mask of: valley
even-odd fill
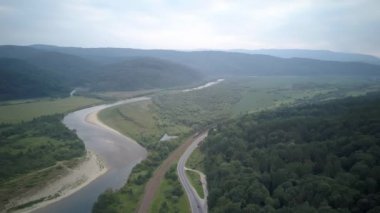
[[[377,65],[368,65],[360,77],[350,71],[338,72],[332,74],[320,73],[316,76],[305,73],[283,71],[285,75],[262,74],[253,70],[249,76],[242,70],[235,76],[223,74],[216,76],[205,69],[195,71],[190,77],[185,73],[194,71],[195,67],[188,68],[152,58],[133,58],[116,65],[113,60],[109,74],[94,74],[103,80],[93,79],[97,84],[91,83],[91,78],[85,68],[78,78],[63,81],[62,88],[66,88],[64,93],[46,94],[31,96],[19,96],[25,99],[7,99],[0,103],[1,137],[6,142],[1,144],[0,150],[3,154],[2,164],[7,172],[2,175],[1,189],[4,205],[15,210],[41,212],[66,212],[70,211],[97,212],[159,212],[198,212],[198,206],[203,206],[202,213],[207,211],[207,203],[212,212],[215,192],[211,190],[214,184],[206,167],[211,154],[206,154],[205,148],[210,143],[208,138],[188,154],[189,160],[180,160],[181,156],[199,133],[207,129],[214,130],[226,123],[264,112],[270,112],[289,107],[296,107],[315,104],[352,97],[359,97],[380,90]],[[202,181],[212,182],[207,188],[210,192],[210,199],[202,200],[203,204],[196,204],[196,198],[188,200],[188,196],[203,198],[204,194],[201,183],[201,176],[191,169],[202,171],[206,176]],[[71,175],[76,181],[66,182],[70,186],[65,189],[59,188],[44,194],[42,184],[48,180],[52,189],[55,183],[62,184],[62,179]],[[129,81],[124,79],[141,78],[137,75],[128,76],[127,72],[134,67],[140,67],[142,76],[149,76],[156,84],[146,79]],[[81,167],[88,162],[94,162],[98,172],[90,173],[83,166],[82,173],[75,175],[71,171]],[[154,72],[160,72],[168,66],[173,68],[167,69],[171,78],[152,77]],[[20,158],[12,166],[20,169],[10,173],[10,156]],[[30,167],[21,166],[30,158],[35,158],[36,162]],[[36,158],[40,153],[49,150],[52,157]],[[163,135],[176,136],[168,141],[160,141]],[[207,57],[225,53],[206,53]],[[339,62],[339,66],[345,66],[344,62]],[[173,80],[174,75],[182,76]],[[48,65],[38,65],[47,69]],[[189,187],[182,190],[182,185]],[[178,173],[175,170],[178,162]],[[81,175],[85,179],[77,179]],[[184,83],[177,79],[183,78]]]

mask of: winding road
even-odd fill
[[[193,151],[197,148],[198,144],[204,140],[207,137],[208,133],[207,131],[195,137],[191,145],[189,146],[181,157],[177,165],[177,170],[178,176],[183,187],[184,188],[188,198],[191,208],[192,213],[207,213],[207,190],[205,190],[205,194],[204,199],[200,198],[198,194],[191,184],[186,174],[186,168],[185,166],[188,159]]]

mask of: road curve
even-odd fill
[[[207,131],[195,137],[192,143],[187,149],[181,157],[177,165],[177,170],[178,176],[183,187],[184,188],[188,198],[191,208],[192,213],[207,213],[207,193],[205,193],[205,195],[204,199],[201,199],[198,195],[196,191],[191,184],[186,174],[186,170],[185,168],[186,162],[189,157],[193,151],[197,148],[198,144],[204,140],[207,137],[208,133]]]

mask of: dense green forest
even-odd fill
[[[58,82],[59,78],[50,73],[35,66],[22,60],[5,58],[0,58],[0,100],[16,99],[25,98],[41,97],[46,96],[57,96],[69,93],[69,89],[64,87]]]
[[[67,160],[84,155],[85,149],[83,142],[78,138],[74,132],[66,128],[61,121],[64,115],[57,114],[59,115],[43,116],[32,120],[32,121],[15,124],[0,124],[0,189],[2,183],[19,176],[35,170],[45,168],[49,166],[55,165],[57,161]]]
[[[209,193],[208,204],[210,212],[372,212],[380,212],[380,93],[373,93],[362,97],[344,99],[275,110],[256,114],[252,114],[218,125],[215,129],[211,130],[209,136],[201,148],[205,155],[205,167],[208,183]]]

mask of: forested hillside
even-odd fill
[[[192,84],[201,80],[201,74],[195,70],[183,65],[160,59],[141,57],[125,57],[112,63],[101,63],[95,60],[91,60],[78,56],[59,52],[40,50],[29,47],[15,46],[0,46],[0,100],[54,96],[68,96],[70,91],[78,87],[91,91],[108,91],[112,90],[125,91],[161,88],[167,88]]]
[[[374,93],[363,97],[349,98],[317,104],[287,108],[250,115],[219,125],[215,129],[211,130],[208,138],[201,148],[205,155],[205,168],[210,195],[208,200],[210,212],[342,212],[380,212],[380,193],[379,189],[380,179],[380,93]]]
[[[200,73],[188,67],[160,59],[145,57],[134,57],[121,62],[102,66],[99,70],[95,78],[96,80],[91,83],[90,88],[97,90],[113,90],[115,91],[126,90],[151,89],[156,88],[167,88],[175,86],[187,85],[201,79]]]
[[[251,54],[222,51],[185,51],[163,50],[149,50],[125,48],[84,48],[38,45],[34,48],[50,51],[54,51],[79,56],[94,61],[98,61],[102,63],[112,63],[119,62],[128,57],[151,57],[158,58],[191,67],[206,76],[219,77],[223,76],[252,75],[347,75],[380,75],[380,66],[364,63],[359,63],[355,61],[366,62],[370,61],[363,60],[357,55],[354,57],[345,57],[345,62],[341,62],[339,57],[335,58],[330,56],[323,58],[314,57],[314,59],[307,59],[302,57],[289,59],[274,57],[264,53],[258,54]],[[316,59],[324,59],[322,60],[314,60]]]
[[[28,98],[47,96],[55,96],[65,94],[69,92],[68,88],[63,87],[61,83],[59,82],[59,78],[53,74],[39,68],[31,64],[21,60],[15,59],[4,58],[0,58],[0,100]]]

